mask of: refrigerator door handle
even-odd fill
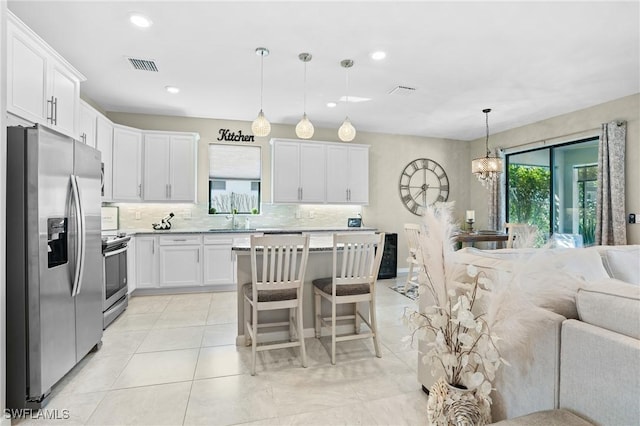
[[[76,222],[77,226],[76,247],[76,261],[73,284],[72,297],[74,297],[78,295],[81,289],[82,277],[84,270],[85,231],[84,214],[80,199],[80,193],[76,175],[71,175],[71,181],[73,201],[75,208]]]

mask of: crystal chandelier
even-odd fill
[[[485,109],[481,112],[485,113],[486,119],[486,142],[485,140],[486,153],[486,157],[477,158],[472,161],[472,171],[483,185],[486,186],[498,179],[503,170],[502,158],[490,156],[490,152],[488,144],[489,138],[489,132],[488,115],[491,109]]]
[[[345,119],[338,131],[338,135],[340,139],[345,142],[350,142],[355,138],[356,134],[356,130],[352,124],[347,114]],[[352,67],[354,63],[353,60],[346,59],[340,62],[342,67],[346,69],[347,73],[346,88],[346,97],[345,101],[346,107],[348,113],[348,105],[349,101],[348,92],[349,85],[348,74],[348,69]]]
[[[264,57],[269,55],[269,49],[262,47],[260,47],[255,50],[256,54],[261,57],[261,64],[260,97],[260,109],[259,113],[257,117],[253,122],[251,126],[252,131],[255,136],[261,137],[265,137],[269,135],[271,129],[271,125],[264,115],[262,107],[263,97],[263,61]]]
[[[295,130],[298,137],[302,139],[309,139],[313,136],[314,132],[314,127],[308,118],[306,114],[306,63],[312,59],[312,55],[308,53],[300,53],[298,57],[304,64],[304,97],[303,112],[303,116],[299,123],[296,126]]]

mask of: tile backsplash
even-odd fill
[[[152,229],[152,223],[159,223],[161,219],[172,212],[176,215],[171,219],[172,229],[194,229],[231,228],[231,218],[227,219],[227,215],[208,215],[208,204],[160,204],[104,203],[103,206],[114,206],[119,208],[119,229]],[[340,227],[347,226],[347,217],[356,217],[362,210],[361,206],[319,205],[281,205],[263,204],[261,215],[237,215],[237,225],[244,228],[246,220],[250,221],[250,228],[293,227]]]

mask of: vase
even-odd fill
[[[491,422],[490,409],[489,402],[483,398],[479,398],[474,390],[464,389],[453,386],[446,382],[445,378],[440,378],[431,388],[429,392],[427,411],[427,416],[431,425],[438,426],[482,426]]]

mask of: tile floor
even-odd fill
[[[426,425],[426,397],[417,381],[417,352],[400,341],[408,332],[400,321],[405,306],[414,306],[415,302],[389,289],[397,280],[380,280],[377,303],[383,356],[376,359],[371,339],[338,343],[337,363],[332,367],[327,349],[327,338],[306,340],[309,367],[301,368],[297,348],[259,352],[256,377],[249,374],[251,348],[235,346],[236,328],[236,292],[133,297],[126,312],[104,332],[102,349],[85,357],[55,388],[47,409],[68,410],[70,418],[66,420],[20,420],[13,424],[98,425],[220,425],[243,424],[268,425]]]

